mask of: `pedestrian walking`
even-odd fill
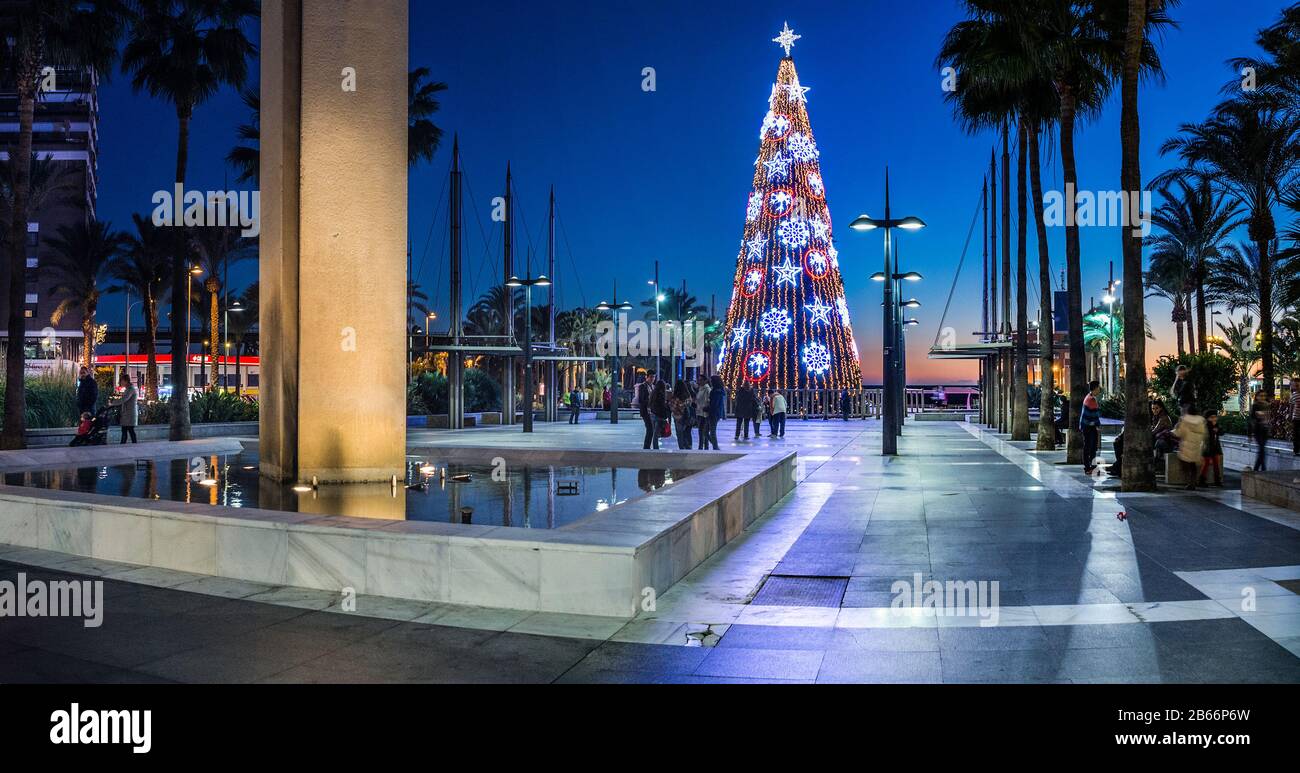
[[[78,413],[90,413],[93,417],[98,401],[98,386],[90,369],[84,366],[80,368],[76,396]]]
[[[651,401],[654,385],[654,374],[647,374],[645,378],[637,387],[634,401],[645,426],[645,438],[643,446],[644,450],[658,449],[659,438],[653,414],[651,410]]]
[[[1173,432],[1179,439],[1178,456],[1188,482],[1186,488],[1190,490],[1196,490],[1199,468],[1202,464],[1206,433],[1206,422],[1200,415],[1194,403],[1189,403],[1185,408],[1185,412]]]
[[[698,431],[698,450],[707,450],[709,441],[709,435],[711,419],[710,406],[712,389],[707,377],[700,373],[698,377],[698,383],[695,395],[696,424]]]
[[[847,388],[841,391],[840,400],[840,406],[843,420],[847,423],[850,419],[852,404],[851,397]]]
[[[666,382],[662,380],[656,380],[650,399],[650,409],[653,417],[655,438],[653,448],[658,449],[658,443],[660,438],[668,437],[670,433],[669,424],[671,413]]]
[[[1095,380],[1089,383],[1089,391],[1083,402],[1079,426],[1084,440],[1083,463],[1085,473],[1090,475],[1095,471],[1100,450],[1100,433],[1101,417],[1099,399],[1101,393],[1100,382]]]
[[[669,404],[676,437],[679,450],[692,450],[692,434],[694,411],[694,401],[688,384],[685,380],[676,382]]]
[[[1223,451],[1220,439],[1224,432],[1218,423],[1218,412],[1212,411],[1205,416],[1206,424],[1205,444],[1202,453],[1202,464],[1199,476],[1200,483],[1217,487],[1223,487]],[[1207,476],[1212,468],[1214,476],[1211,480]]]
[[[1268,440],[1271,434],[1272,405],[1266,399],[1265,395],[1262,391],[1255,394],[1248,421],[1248,427],[1257,447],[1256,459],[1252,469],[1257,472],[1267,471],[1266,453]]]
[[[787,401],[783,393],[779,391],[774,391],[772,397],[772,436],[777,437],[784,438],[785,428],[788,410],[788,406]]]
[[[136,433],[136,428],[138,424],[138,391],[127,373],[123,372],[120,378],[120,382],[123,392],[119,400],[115,401],[115,405],[120,408],[120,444],[125,444],[129,436],[132,444],[138,444]]]
[[[712,450],[720,450],[717,435],[717,429],[720,422],[725,417],[726,397],[726,391],[724,383],[719,375],[713,375],[709,381],[708,424],[708,432],[707,443],[700,447],[705,448],[711,446]]]
[[[1187,365],[1179,365],[1176,370],[1176,377],[1171,389],[1171,394],[1180,408],[1180,415],[1186,412],[1186,407],[1196,402],[1195,390],[1189,379],[1190,369]]]

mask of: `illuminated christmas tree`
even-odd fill
[[[807,109],[807,88],[801,86],[789,49],[799,37],[787,25],[775,40],[785,50],[761,128],[761,141],[726,324],[721,375],[731,391],[746,382],[763,389],[856,388],[862,385],[859,359],[841,277],[824,182]]]

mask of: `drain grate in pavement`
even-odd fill
[[[767,606],[839,607],[847,589],[849,577],[810,577],[771,575],[766,581],[751,603],[752,605]]]

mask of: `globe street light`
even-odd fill
[[[882,355],[883,362],[882,455],[889,456],[897,455],[897,437],[901,430],[900,411],[902,406],[898,395],[898,383],[901,370],[900,351],[903,344],[902,337],[901,311],[898,307],[896,288],[898,280],[919,281],[921,276],[915,272],[904,274],[895,273],[892,236],[892,230],[896,228],[913,231],[926,227],[924,221],[912,216],[896,219],[891,216],[888,169],[886,169],[885,192],[885,218],[877,219],[864,214],[849,224],[852,230],[863,232],[884,228],[884,271],[876,273],[871,278],[884,284],[884,343]]]
[[[618,424],[622,390],[621,383],[621,371],[620,354],[621,340],[619,334],[619,313],[632,310],[632,305],[627,302],[619,303],[615,300],[614,304],[603,301],[595,308],[599,311],[609,311],[613,322],[613,332],[614,336],[611,389],[610,424]],[[617,284],[615,280],[613,297],[617,299]]]
[[[533,391],[531,293],[532,287],[549,287],[552,283],[545,275],[535,278],[522,279],[512,275],[505,284],[511,288],[525,287],[525,302],[524,315],[525,329],[523,350],[524,354],[524,365],[523,406],[524,410],[523,433],[533,433]]]

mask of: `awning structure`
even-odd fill
[[[990,358],[1014,350],[1016,343],[1012,341],[997,341],[966,344],[959,344],[949,347],[933,346],[928,355],[928,359],[935,360],[977,360]],[[1040,348],[1037,342],[1029,343],[1027,348],[1029,357],[1035,358],[1040,356]]]

